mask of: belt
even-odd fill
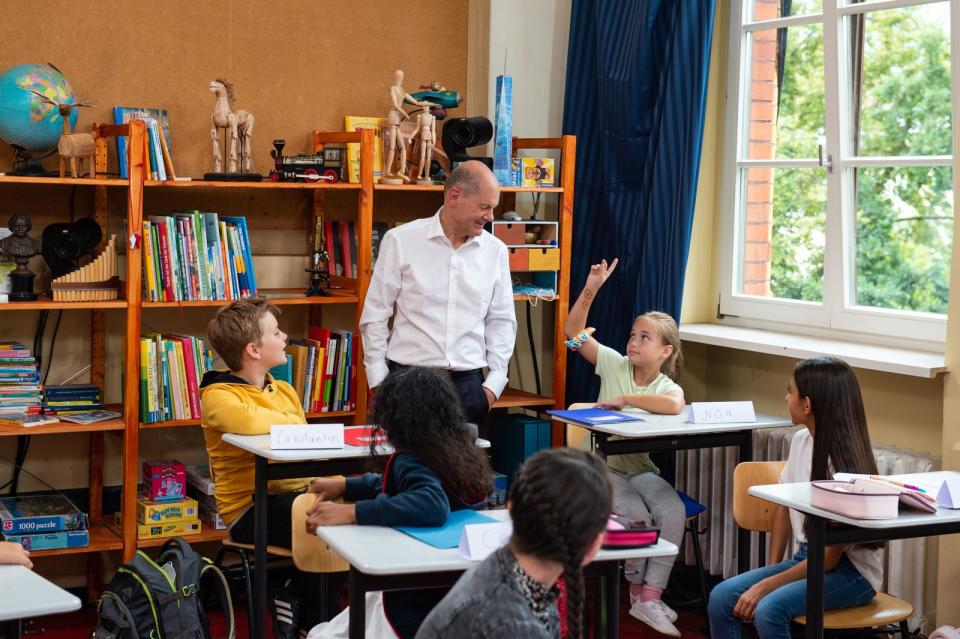
[[[441,371],[449,375],[452,380],[457,381],[478,374],[482,374],[482,368],[460,371],[442,368],[426,367],[434,370]],[[401,370],[412,367],[411,366],[398,363],[391,360],[387,360],[389,370]]]

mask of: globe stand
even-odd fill
[[[59,177],[58,171],[49,171],[44,168],[41,161],[44,157],[48,157],[51,153],[46,154],[42,157],[38,157],[32,154],[24,148],[17,145],[10,145],[13,147],[14,159],[13,170],[8,174],[14,176],[39,177]]]
[[[34,273],[24,267],[19,267],[9,274],[12,286],[12,290],[9,296],[9,301],[34,301],[38,299],[38,295],[33,292],[33,281],[35,277]]]

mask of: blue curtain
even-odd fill
[[[569,304],[578,296],[591,264],[618,256],[620,264],[591,307],[588,324],[597,328],[596,338],[623,353],[633,317],[649,310],[660,310],[679,318],[697,187],[714,16],[715,0],[574,0],[571,17],[563,131],[578,136],[570,295]],[[567,377],[567,403],[596,400],[600,381],[580,356],[570,353]]]

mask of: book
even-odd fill
[[[30,427],[53,423],[57,423],[61,419],[46,415],[41,415],[37,413],[30,413],[19,411],[17,412],[0,412],[0,425]]]
[[[351,132],[366,128],[374,130],[374,183],[382,174],[382,150],[383,144],[380,118],[369,116],[345,116],[345,131]],[[360,183],[360,143],[347,143],[347,171],[349,183]]]
[[[87,514],[81,511],[63,494],[48,494],[0,498],[0,529],[4,535],[28,533],[42,533],[87,529]]]
[[[641,417],[610,410],[591,408],[593,409],[555,410],[548,410],[547,413],[572,421],[588,425],[616,424],[619,423],[645,421]]]
[[[90,410],[66,414],[59,416],[61,421],[82,424],[87,424],[114,419],[119,419],[122,415],[118,412],[106,410]]]
[[[382,444],[387,444],[388,440],[385,433],[381,433],[374,437],[375,427],[369,426],[363,426],[359,427],[347,428],[344,431],[344,441],[345,445],[368,448],[375,438],[378,446]]]
[[[132,118],[144,121],[152,117],[159,125],[167,142],[167,155],[169,155],[170,127],[167,109],[143,107],[126,107],[118,106],[113,108],[114,124],[127,124]],[[121,178],[128,178],[127,140],[127,136],[117,136],[117,151]],[[149,146],[150,135],[148,135],[145,146]],[[149,149],[147,152],[149,157]]]
[[[199,465],[186,465],[186,475],[188,483],[196,489],[200,494],[207,495],[214,495],[215,484],[210,474],[210,470],[207,464]]]

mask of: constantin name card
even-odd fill
[[[512,521],[503,521],[494,523],[482,524],[469,524],[464,526],[458,548],[458,555],[472,561],[481,561],[489,555],[507,543],[512,533]]]
[[[295,424],[293,425],[272,425],[270,431],[271,449],[276,450],[342,449],[344,445],[344,424]]]
[[[692,402],[689,421],[698,424],[749,423],[756,422],[756,417],[752,401],[736,401],[732,402]]]

